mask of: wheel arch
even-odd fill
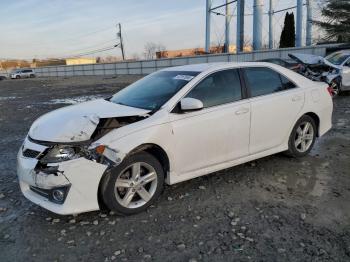
[[[170,172],[170,161],[168,155],[164,149],[160,146],[156,144],[151,143],[147,143],[138,146],[129,152],[126,157],[132,154],[143,151],[148,153],[152,155],[157,158],[157,159],[161,164],[164,170],[165,177],[166,175],[167,177],[169,170]]]
[[[319,116],[316,113],[312,112],[308,112],[304,114],[303,115],[303,116],[306,115],[310,117],[315,121],[316,127],[316,136],[319,137],[320,120]],[[299,117],[298,121],[300,119]]]
[[[169,174],[170,168],[170,161],[168,155],[164,149],[160,146],[156,144],[151,143],[147,143],[138,146],[130,151],[124,158],[124,159],[131,155],[136,153],[139,152],[146,152],[154,156],[161,164],[163,168],[165,177],[164,177],[166,181],[166,179]],[[100,207],[101,210],[108,210],[108,209],[104,202],[102,198],[102,188],[106,186],[108,184],[110,171],[113,168],[108,168],[101,177],[98,188],[98,203]]]

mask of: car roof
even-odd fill
[[[181,71],[198,72],[202,72],[214,70],[218,69],[222,69],[236,67],[259,66],[277,67],[281,67],[277,65],[272,63],[262,62],[216,62],[214,63],[208,63],[194,64],[171,67],[170,67],[160,70],[163,71]]]

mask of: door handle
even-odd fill
[[[300,101],[302,97],[300,95],[296,95],[294,96],[293,96],[292,100],[293,102]]]
[[[244,114],[249,112],[249,109],[247,108],[244,108],[240,109],[236,111],[235,112],[236,115],[239,115]]]

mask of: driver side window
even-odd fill
[[[242,94],[240,82],[239,74],[237,69],[231,69],[213,73],[204,79],[189,92],[186,97],[198,99],[203,102],[204,108],[206,108],[236,101],[242,99]]]

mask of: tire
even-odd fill
[[[310,116],[304,115],[297,121],[290,135],[288,143],[288,150],[286,153],[290,156],[297,158],[302,157],[308,154],[312,149],[316,139],[317,128],[314,120]]]
[[[30,78],[35,78],[35,76],[36,75],[32,74],[31,73]]]
[[[21,78],[18,74],[16,77],[16,79],[20,79]]]
[[[120,165],[110,170],[103,179],[100,190],[102,196],[102,200],[109,209],[114,211],[119,214],[124,215],[132,215],[144,211],[158,198],[162,191],[164,186],[164,171],[162,166],[158,160],[151,154],[144,152],[140,152],[131,155],[125,159],[123,161]],[[118,182],[119,188],[117,185]]]

